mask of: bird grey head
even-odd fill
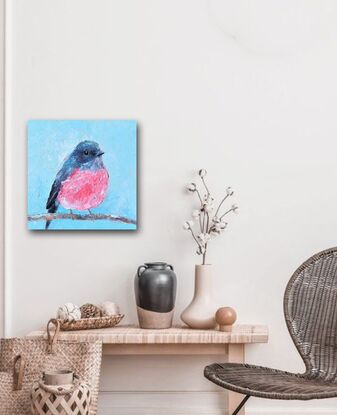
[[[71,155],[71,158],[75,161],[80,164],[89,164],[102,156],[104,153],[96,142],[86,140],[79,143],[73,151]]]

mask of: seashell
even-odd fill
[[[81,319],[81,313],[80,308],[76,305],[72,303],[67,303],[62,306],[58,308],[57,314],[57,318],[62,319],[60,320],[70,321],[68,322],[75,321]]]
[[[100,307],[102,312],[102,315],[105,316],[111,316],[120,314],[120,310],[118,305],[110,301],[106,301],[102,303]]]

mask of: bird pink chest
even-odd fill
[[[105,168],[94,171],[77,169],[63,182],[58,196],[58,200],[63,207],[67,209],[84,210],[94,208],[101,204],[105,197],[108,186],[109,176]]]

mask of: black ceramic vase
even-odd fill
[[[173,316],[175,303],[177,282],[175,273],[172,266],[162,262],[154,262],[152,263],[146,263],[138,268],[134,283],[138,317],[140,327],[147,329],[161,329],[171,327]]]

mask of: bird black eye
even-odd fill
[[[89,154],[89,151],[88,150],[84,150],[84,154],[87,155]]]

